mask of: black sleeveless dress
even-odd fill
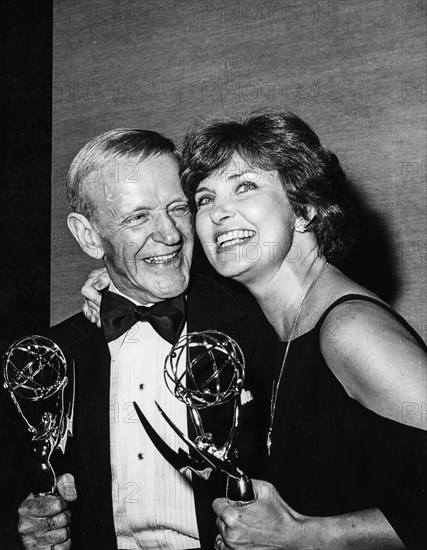
[[[319,334],[323,321],[332,309],[345,301],[360,300],[372,302],[389,311],[412,333],[424,348],[424,343],[403,318],[379,301],[362,295],[350,294],[339,299],[327,309],[312,330],[296,339],[291,344],[279,390],[274,421],[270,462],[270,480],[287,503],[298,512],[310,516],[330,516],[377,507],[382,511],[408,549],[427,550],[427,432],[383,417],[367,409],[350,397],[326,364],[320,351]],[[402,403],[403,422],[406,414],[426,415],[426,404]],[[281,361],[277,365],[276,380],[281,366]],[[281,359],[287,343],[282,343]],[[335,338],[332,330],[327,337]]]

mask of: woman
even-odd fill
[[[244,507],[220,498],[214,502],[219,534],[216,548],[427,548],[426,499],[426,425],[422,415],[405,414],[409,405],[425,403],[426,381],[425,345],[403,319],[369,291],[347,278],[336,266],[351,240],[350,208],[344,174],[335,155],[323,149],[316,134],[299,118],[289,113],[255,115],[241,122],[215,122],[191,131],[185,139],[181,171],[183,187],[194,204],[196,231],[210,263],[221,274],[245,285],[254,296],[277,333],[282,349],[271,393],[271,408],[266,444],[270,458],[268,481],[254,481],[258,500]]]

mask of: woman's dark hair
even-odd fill
[[[232,155],[236,153],[251,166],[260,168],[267,171],[277,171],[295,215],[307,218],[308,208],[312,205],[316,211],[316,215],[307,227],[315,234],[320,252],[330,261],[335,263],[348,252],[353,240],[353,211],[350,201],[346,177],[336,156],[322,147],[318,137],[308,125],[292,112],[254,114],[241,122],[232,120],[216,121],[197,127],[190,128],[185,138],[180,167],[181,180],[185,192],[194,205],[194,194],[200,182],[216,171],[223,168],[231,159]]]

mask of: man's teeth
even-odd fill
[[[168,255],[158,256],[147,258],[144,259],[145,262],[153,264],[157,264],[167,262],[171,260],[177,256],[178,252],[173,253]]]
[[[218,236],[217,241],[217,245],[222,248],[232,246],[246,239],[253,237],[255,234],[255,232],[250,230],[234,230],[227,233]]]

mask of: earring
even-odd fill
[[[300,218],[295,222],[295,226],[294,227],[296,232],[303,233],[305,233],[307,227],[308,221],[302,218]]]

